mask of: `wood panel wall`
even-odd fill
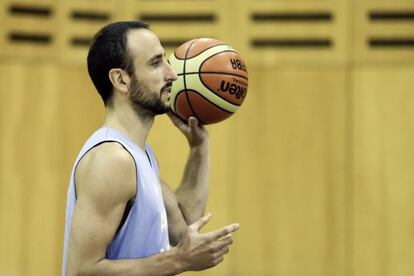
[[[170,53],[180,43],[194,37],[215,37],[231,43],[247,61],[250,82],[248,96],[242,107],[234,116],[220,124],[209,126],[212,158],[209,209],[214,215],[207,231],[232,222],[239,222],[242,229],[235,235],[235,243],[222,265],[208,271],[184,275],[362,276],[406,276],[414,274],[414,216],[412,211],[414,172],[411,168],[414,161],[414,54],[414,5],[412,1],[362,0],[306,0],[301,1],[213,0],[194,1],[182,0],[90,0],[84,1],[52,0],[2,0],[0,7],[0,275],[60,275],[67,186],[73,161],[86,138],[102,123],[104,108],[87,75],[85,57],[88,43],[94,32],[108,21],[147,18]],[[163,177],[174,187],[179,183],[188,151],[185,140],[164,116],[158,118],[149,139],[157,154]],[[168,19],[169,15],[184,18],[180,21]]]

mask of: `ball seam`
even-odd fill
[[[187,91],[186,77],[185,72],[186,74],[186,69],[187,57],[190,50],[193,45],[198,39],[196,39],[190,44],[186,51],[185,58],[184,56],[183,74],[183,81],[185,92],[186,99],[191,111],[195,117],[197,117],[200,123],[204,123],[197,115],[190,101]]]

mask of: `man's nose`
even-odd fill
[[[171,65],[167,62],[167,69],[166,76],[167,80],[171,80],[173,81],[177,80],[177,75],[175,71]]]

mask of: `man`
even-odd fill
[[[168,111],[171,86],[177,76],[166,60],[164,51],[157,36],[141,21],[111,23],[100,30],[95,37],[88,54],[88,69],[90,76],[106,107],[106,116],[102,127],[91,136],[82,149],[75,163],[68,192],[63,268],[62,275],[173,275],[186,271],[207,269],[220,263],[232,242],[231,233],[238,229],[238,224],[232,224],[211,232],[202,234],[198,231],[210,220],[211,214],[203,216],[206,206],[208,186],[208,133],[193,116],[186,123]],[[191,148],[182,181],[176,193],[159,178],[157,162],[146,140],[156,115],[167,113],[174,124],[185,136]]]

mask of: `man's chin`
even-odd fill
[[[171,108],[169,104],[168,105],[164,105],[161,109],[161,107],[156,109],[157,110],[153,110],[155,114],[156,115],[160,115],[165,114],[171,110]]]
[[[152,116],[161,115],[167,113],[171,108],[169,102],[170,101],[163,101],[159,100],[155,102],[140,102],[136,101],[135,104],[136,104],[138,109],[144,112],[144,113],[154,115]]]

